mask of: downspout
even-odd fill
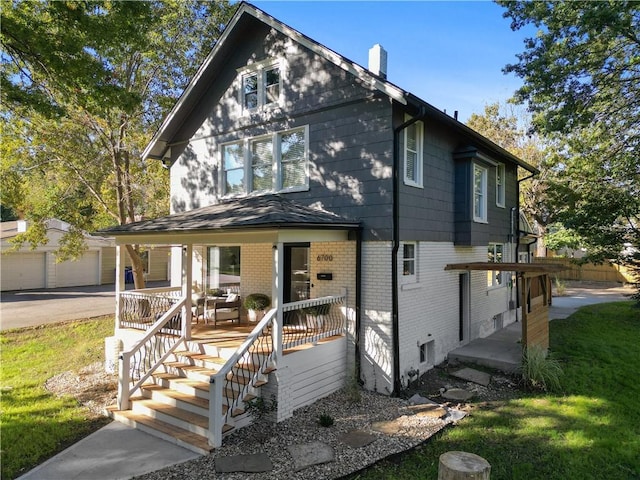
[[[355,344],[355,378],[360,386],[363,384],[361,377],[361,351],[360,347],[361,335],[361,327],[362,323],[361,318],[361,283],[362,261],[362,240],[361,227],[359,227],[356,232],[356,266],[355,301],[355,336],[354,340]]]
[[[399,134],[407,127],[418,121],[422,120],[426,115],[426,109],[424,105],[420,105],[418,114],[395,128],[393,134],[393,168],[392,223],[392,255],[391,259],[392,271],[392,331],[393,365],[393,390],[390,395],[398,395],[402,388],[400,380],[400,356],[399,333],[399,316],[398,279],[398,254],[400,243],[399,212],[400,208],[399,203],[400,173]]]

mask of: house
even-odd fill
[[[224,433],[245,424],[243,399],[259,395],[277,399],[277,420],[288,418],[294,410],[336,390],[352,378],[367,389],[387,395],[397,394],[416,375],[445,360],[449,351],[515,321],[519,310],[515,273],[521,248],[518,221],[518,173],[534,174],[537,170],[461,123],[386,79],[386,52],[378,45],[371,50],[369,69],[356,64],[247,3],[242,3],[217,43],[143,153],[147,159],[161,161],[171,170],[171,215],[103,230],[119,243],[173,245],[172,288],[162,292],[121,292],[122,273],[116,284],[119,316],[113,342],[121,342],[119,405],[111,413],[117,418],[143,427],[149,423],[136,417],[143,414],[180,426],[148,402],[184,385],[184,376],[200,383],[198,389],[180,391],[198,397],[202,408],[180,407],[199,414],[201,426],[182,425],[218,446]],[[271,309],[255,327],[230,326],[220,338],[229,346],[232,334],[242,336],[243,346],[226,351],[198,319],[191,322],[192,295],[232,287],[241,297],[260,292],[271,296]],[[194,378],[193,369],[207,370],[203,378]],[[142,368],[142,360],[151,357],[153,366]],[[251,351],[251,342],[268,342]]]
[[[116,249],[114,239],[96,236],[85,233],[84,238],[87,249],[79,259],[57,262],[55,252],[60,246],[61,237],[70,229],[72,225],[58,219],[48,219],[46,223],[48,241],[46,245],[41,245],[34,249],[25,249],[15,250],[11,242],[18,234],[26,232],[29,223],[25,220],[9,221],[0,223],[1,249],[0,263],[1,267],[0,287],[2,291],[23,290],[113,284],[116,276]],[[143,252],[148,281],[167,281],[169,273],[170,250],[167,246],[166,247],[148,248]],[[130,267],[130,261],[125,264]]]

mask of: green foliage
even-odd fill
[[[637,249],[640,245],[640,172],[637,153],[640,149],[640,103],[640,82],[636,81],[640,74],[640,44],[637,33],[640,29],[640,4],[632,1],[605,2],[499,1],[506,9],[505,17],[511,17],[513,30],[531,23],[539,28],[536,37],[526,40],[524,52],[518,56],[518,63],[506,67],[505,71],[515,73],[524,80],[524,85],[517,93],[517,100],[528,103],[534,115],[535,129],[557,146],[554,168],[564,188],[559,190],[557,218],[566,228],[574,230],[583,240],[589,260],[597,262],[613,258],[626,265],[637,265],[639,261],[622,254],[626,243]]]
[[[560,387],[560,381],[562,374],[562,368],[559,362],[551,357],[545,349],[537,345],[533,345],[526,348],[523,354],[522,369],[522,379],[526,387],[534,390],[553,391],[557,391]]]
[[[271,301],[270,297],[264,294],[260,293],[254,293],[246,296],[244,302],[244,307],[249,310],[262,311],[269,307],[271,305]]]
[[[574,230],[566,228],[560,223],[556,222],[548,227],[547,233],[544,239],[544,243],[547,248],[551,250],[558,251],[564,248],[567,248],[575,250],[581,247],[583,243],[582,237]]]
[[[331,304],[320,304],[322,305],[317,305],[306,307],[302,309],[306,315],[307,314],[317,316],[327,315],[329,312],[331,308]]]
[[[245,406],[246,412],[250,414],[254,421],[259,422],[268,417],[273,412],[277,411],[277,406],[278,404],[274,394],[269,400],[266,400],[262,397],[257,397],[245,402]]]
[[[76,441],[106,424],[107,418],[95,418],[72,397],[57,398],[43,387],[47,379],[71,369],[79,369],[104,359],[104,338],[113,333],[113,317],[95,320],[70,322],[40,327],[2,331],[2,362],[0,366],[0,382],[2,393],[2,415],[0,419],[2,434],[2,478],[10,479],[19,476]]]
[[[321,426],[326,428],[330,427],[335,423],[334,419],[331,415],[324,413],[323,413],[318,417],[317,423]]]
[[[555,292],[555,296],[564,296],[566,293],[566,283],[556,276],[554,279]]]

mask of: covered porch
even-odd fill
[[[121,226],[103,232],[116,237],[118,253],[116,291],[117,303],[114,342],[120,352],[117,364],[119,375],[118,405],[111,410],[114,418],[147,431],[154,427],[164,439],[169,434],[180,444],[201,452],[220,445],[224,435],[251,422],[246,405],[257,397],[273,397],[277,405],[276,420],[288,419],[294,410],[342,387],[346,374],[352,335],[355,329],[357,225],[334,215],[277,198],[265,197],[212,206],[158,219]],[[172,287],[157,289],[124,290],[124,244],[172,245]],[[271,301],[257,320],[251,322],[244,304],[245,297],[256,293],[267,295]],[[237,254],[237,272],[227,272],[220,261],[221,251],[232,246]],[[236,312],[227,318],[215,318],[214,305]]]

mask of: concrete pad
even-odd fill
[[[299,471],[311,466],[334,461],[335,455],[331,446],[321,442],[314,442],[305,444],[287,446],[287,449],[292,457],[294,464],[294,471]]]
[[[474,396],[474,393],[463,389],[455,388],[451,388],[453,389],[449,389],[442,393],[443,397],[449,400],[462,401],[466,401],[470,399]]]
[[[449,374],[454,377],[469,381],[487,387],[490,383],[491,379],[491,375],[485,372],[483,372],[470,368],[464,368]]]
[[[342,442],[353,448],[360,448],[368,445],[374,442],[377,438],[376,436],[370,433],[360,430],[353,430],[348,432],[338,439]]]
[[[19,480],[106,480],[127,479],[200,457],[200,455],[191,451],[117,422],[112,422],[20,477]]]
[[[270,459],[266,453],[257,453],[259,454],[241,455],[215,458],[215,471],[219,473],[226,473],[239,472],[252,473],[267,472],[273,470],[273,465]]]

